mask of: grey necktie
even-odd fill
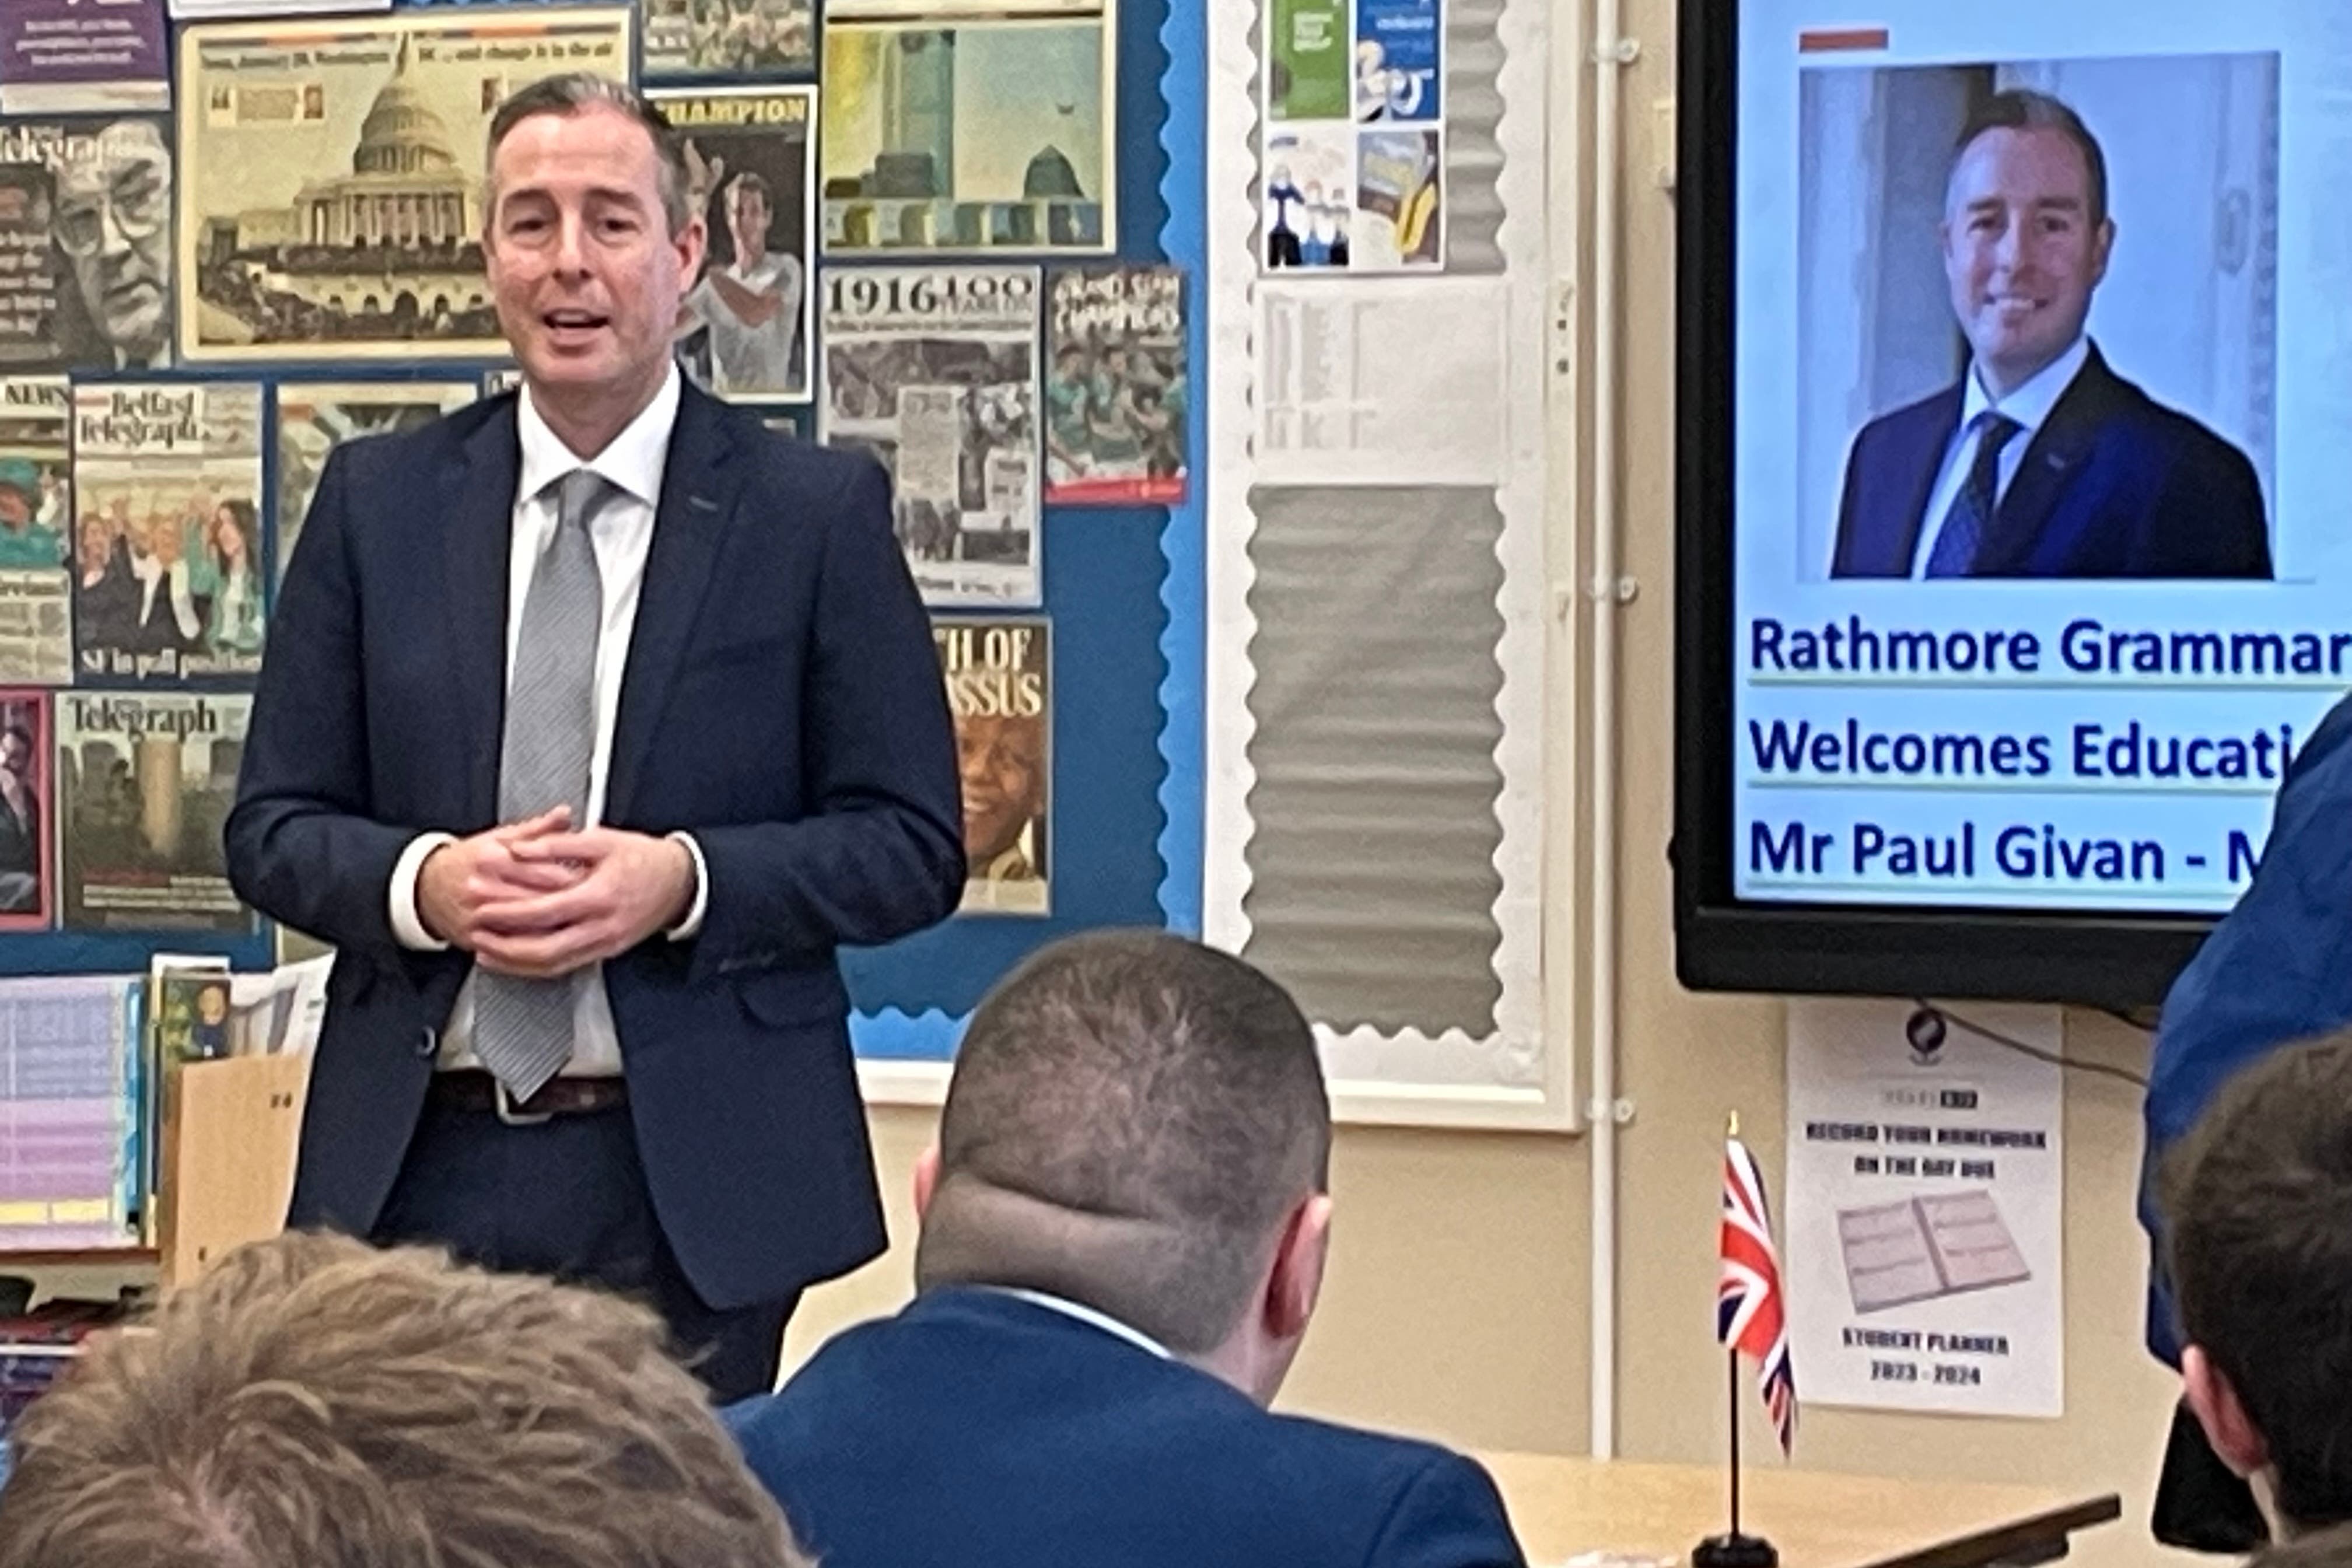
[[[512,661],[500,757],[499,812],[501,822],[514,822],[569,804],[574,828],[583,826],[596,723],[594,673],[603,614],[602,585],[589,526],[610,488],[599,475],[582,468],[558,480],[558,525],[530,579]],[[571,1055],[573,1042],[573,988],[571,976],[535,981],[482,972],[478,973],[474,1050],[516,1100],[527,1100],[556,1074]]]

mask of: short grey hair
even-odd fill
[[[529,119],[546,115],[569,116],[599,104],[624,114],[646,131],[656,154],[658,193],[670,234],[681,232],[693,216],[687,202],[688,175],[682,142],[664,112],[625,82],[590,71],[572,71],[540,79],[514,92],[498,107],[488,127],[485,156],[486,185],[499,146],[515,127]],[[494,206],[495,191],[490,189],[484,205]]]
[[[982,999],[960,1046],[941,1121],[940,1176],[921,1226],[916,1270],[920,1288],[976,1283],[1041,1289],[1103,1310],[1183,1354],[1213,1350],[1239,1323],[1292,1208],[1326,1186],[1332,1126],[1312,1028],[1279,984],[1244,961],[1164,931],[1103,931],[1065,939],[1041,949]]]

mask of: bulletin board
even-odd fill
[[[178,587],[138,597],[183,600],[172,660],[103,658],[82,631],[129,521],[100,511],[87,561],[14,558],[6,488],[19,460],[36,509],[49,428],[0,399],[0,734],[23,702],[45,764],[41,906],[0,937],[0,974],[137,973],[158,949],[268,966],[289,936],[167,892],[153,924],[68,910],[69,822],[92,820],[83,773],[121,760],[110,811],[165,885],[204,875],[149,852],[167,836],[193,863],[225,813],[237,746],[224,729],[174,804],[142,777],[139,746],[68,751],[94,725],[245,699],[257,658],[216,626],[228,532],[248,541],[266,611],[325,443],[410,424],[513,383],[462,256],[478,225],[479,129],[497,95],[466,50],[608,69],[646,88],[690,137],[719,268],[744,288],[774,288],[777,253],[801,263],[795,348],[711,329],[680,346],[689,374],[798,437],[866,447],[899,467],[899,530],[948,650],[1044,695],[1043,805],[1015,848],[975,853],[973,890],[955,919],[887,948],[844,952],[862,1082],[876,1101],[936,1101],[963,1023],[990,984],[1036,946],[1083,928],[1161,925],[1241,950],[1294,988],[1317,1023],[1345,1116],[1516,1126],[1566,1124],[1566,1048],[1542,1025],[1546,506],[1540,442],[1546,23],[1538,0],[637,0],[624,5],[416,0],[369,16],[154,24],[162,69],[100,85],[25,69],[19,22],[0,21],[0,261],[50,267],[40,309],[0,270],[0,392],[44,377],[64,391],[65,473],[101,486],[117,460],[130,507],[196,510],[177,548],[210,551],[201,626]],[[1486,447],[1369,461],[1370,444],[1271,455],[1269,408],[1325,421],[1295,349],[1367,310],[1406,316],[1433,302],[1485,341],[1448,388],[1388,387],[1378,417],[1433,393],[1452,430],[1503,408]],[[1358,159],[1337,182],[1360,231],[1354,268],[1309,227],[1280,279],[1266,259],[1293,209],[1267,199],[1268,51],[1319,30],[1360,60],[1368,39],[1389,52],[1333,116]],[[1161,268],[1181,301],[1173,329],[1130,327],[1123,368],[1089,384],[1163,437],[1141,479],[1053,468],[1088,395],[1058,352],[1107,268]],[[962,416],[985,448],[917,492],[914,416],[859,389],[944,294],[970,310],[940,363],[995,363],[966,376]],[[84,283],[128,234],[135,267],[163,273],[169,341],[150,352]],[[1351,772],[1347,731],[1313,721],[1350,682],[1349,616],[1371,700],[1401,721],[1366,733],[1397,768]],[[69,141],[118,173],[92,230],[63,228]],[[1384,593],[1449,594],[1472,614],[1381,617]],[[1377,922],[1350,930],[1338,867],[1359,866]],[[1383,620],[1455,627],[1451,646],[1363,635]],[[1035,366],[1024,401],[988,384],[1024,347]],[[204,460],[142,470],[170,425]],[[1038,309],[1006,311],[1008,268],[1034,277]],[[930,118],[879,126],[866,109],[886,96]],[[1398,802],[1426,787],[1444,808],[1417,823]],[[136,172],[152,163],[169,190],[160,218]],[[1046,90],[986,92],[1017,68]],[[992,132],[988,100],[1024,100]],[[430,280],[374,289],[390,268]]]

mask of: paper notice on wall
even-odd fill
[[[1954,1019],[1904,1002],[1794,1000],[1788,1010],[1788,1145],[1784,1247],[1792,1353],[1801,1395],[1809,1405],[1991,1415],[2053,1417],[2063,1415],[2063,1069],[1985,1039]],[[2063,1034],[2057,1009],[1969,1004],[1956,1010],[1974,1025],[2055,1055]]]
[[[1261,283],[1256,476],[1264,485],[1499,485],[1505,478],[1510,448],[1508,298],[1500,279],[1360,281],[1338,288]]]

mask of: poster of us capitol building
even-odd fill
[[[542,76],[583,68],[625,79],[630,57],[629,10],[539,8],[500,14],[405,13],[322,24],[274,22],[190,29],[180,37],[180,354],[188,362],[490,356],[502,353],[481,258],[483,146],[490,115],[509,92]]]

